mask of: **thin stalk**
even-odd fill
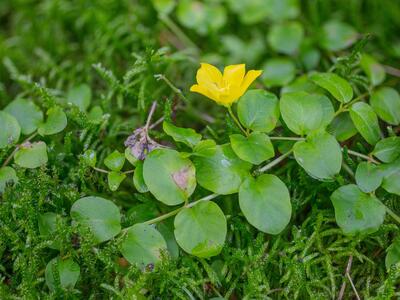
[[[217,194],[211,194],[198,200],[194,202],[186,204],[183,206],[153,219],[152,219],[145,222],[143,223],[148,225],[152,224],[157,223],[166,219],[177,214],[182,210],[186,208],[190,208],[196,205],[201,202],[209,201],[221,195]]]
[[[380,164],[380,162],[371,157],[361,153],[351,150],[347,149],[347,153],[351,155],[356,156],[371,162],[375,164]],[[343,152],[343,149],[342,150]]]
[[[93,167],[93,169],[99,172],[107,174],[110,173],[108,170],[102,169],[97,167]]]
[[[281,162],[282,161],[290,155],[293,151],[293,149],[290,150],[284,154],[280,156],[274,160],[263,167],[262,167],[255,171],[255,173],[259,174],[264,172],[270,169]]]
[[[345,111],[345,107],[344,107],[343,103],[340,103],[340,105],[337,111],[335,112],[334,117],[335,117],[341,113]]]
[[[195,49],[197,53],[201,51],[200,50],[196,44],[181,30],[179,26],[174,23],[167,15],[162,15],[164,16],[160,16],[160,19],[182,42],[188,46],[193,48]]]
[[[164,121],[164,117],[162,117],[149,126],[149,129],[152,129],[156,127],[161,123]]]
[[[400,217],[389,208],[386,205],[386,212],[396,221],[400,224]]]
[[[230,115],[236,124],[245,135],[248,136],[248,135],[247,131],[243,128],[239,121],[234,114],[232,110],[231,106],[228,106],[227,108]]]
[[[369,93],[366,93],[362,94],[355,98],[351,101],[345,105],[346,107],[347,108],[351,106],[353,104],[366,97],[370,94]]]
[[[273,136],[268,138],[271,140],[282,140],[297,141],[301,141],[305,140],[305,138],[299,137],[283,137],[277,136]]]
[[[175,93],[179,95],[179,96],[184,102],[189,103],[189,101],[180,89],[175,86],[164,74],[157,74],[153,76],[158,80],[163,80]]]
[[[152,104],[152,105],[149,112],[145,126],[145,127],[146,132],[149,128],[151,120],[156,108],[157,104],[157,103],[155,100]]]

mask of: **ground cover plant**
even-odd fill
[[[400,97],[399,93],[400,21],[400,2],[386,0],[323,0],[307,1],[285,0],[208,0],[96,1],[76,0],[6,1],[0,1],[0,299],[397,299],[400,295],[400,180]]]

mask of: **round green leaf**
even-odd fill
[[[227,0],[232,10],[239,14],[239,17],[242,23],[247,24],[254,24],[262,21],[267,18],[273,21],[278,21],[282,20],[291,19],[297,17],[300,12],[298,0],[251,0],[243,1],[231,0]]]
[[[21,127],[21,131],[24,135],[28,135],[32,133],[36,130],[38,126],[43,120],[43,114],[39,107],[35,105],[33,101],[29,101],[21,98],[17,98],[9,104],[7,106],[4,111],[15,117]]]
[[[230,136],[231,145],[233,150],[240,159],[247,161],[253,164],[257,165],[270,158],[275,155],[273,146],[269,138],[266,134],[254,132],[247,137],[240,134],[234,134]]]
[[[367,162],[361,162],[357,167],[357,169],[355,175],[356,182],[359,188],[364,192],[369,193],[375,190],[381,185],[382,181],[382,174],[380,168],[375,165],[371,163]]]
[[[127,229],[125,233],[124,239],[121,245],[121,252],[126,259],[132,264],[136,264],[143,268],[149,264],[155,264],[160,260],[162,251],[166,251],[167,245],[162,235],[152,226],[141,223],[132,226]]]
[[[15,117],[3,111],[0,111],[0,149],[16,143],[19,139],[21,131],[20,124],[19,126],[18,122]]]
[[[358,34],[350,25],[341,22],[336,20],[332,20],[324,24],[322,30],[321,35],[319,41],[321,46],[327,50],[332,51],[337,51],[342,50],[350,46],[357,40]]]
[[[348,112],[344,112],[337,115],[328,126],[327,131],[334,136],[337,140],[341,142],[346,140],[350,138],[356,134],[358,132],[354,125]]]
[[[263,68],[262,78],[264,83],[267,87],[283,86],[289,83],[293,80],[295,76],[296,68],[295,64],[289,59],[285,58],[273,58],[268,60],[265,64]]]
[[[239,61],[247,64],[248,65],[255,65],[263,54],[265,50],[265,45],[263,39],[261,38],[261,34],[257,33],[249,39],[243,39],[234,34],[227,34],[220,37],[220,42],[223,49],[223,53],[227,53],[225,57],[229,58],[228,61],[234,63]]]
[[[396,137],[389,137],[381,140],[376,144],[372,154],[380,160],[384,162],[389,163],[396,160],[400,155],[400,137],[394,136]]]
[[[46,114],[47,114],[47,120],[39,126],[38,130],[39,134],[43,136],[46,135],[50,135],[58,133],[62,131],[67,125],[67,118],[62,108],[58,107],[53,107],[48,110]]]
[[[227,18],[225,9],[223,6],[216,3],[201,2],[196,0],[180,0],[178,4],[177,11],[177,17],[180,23],[182,23],[186,27],[190,28],[202,35],[206,35],[209,31],[215,31],[222,27],[226,22]]]
[[[304,34],[304,30],[301,23],[294,21],[290,21],[290,22],[274,24],[271,28],[267,38],[270,45],[275,51],[286,54],[293,54],[297,52],[299,48],[303,38]]]
[[[89,86],[85,84],[80,84],[82,85],[76,86],[74,87],[69,90],[67,96],[67,102],[75,105],[79,107],[80,110],[85,111],[90,105],[92,94],[91,90]]]
[[[275,175],[265,174],[260,176],[256,179],[250,178],[244,181],[239,190],[239,202],[241,210],[248,221],[248,222],[259,230],[271,234],[278,234],[286,227],[290,220],[291,214],[291,207],[289,191],[284,183]]]
[[[105,158],[104,163],[108,168],[114,171],[120,171],[122,168],[125,162],[125,155],[121,153],[117,150],[116,150],[110,154]]]
[[[383,120],[392,125],[400,125],[400,96],[398,92],[394,89],[389,87],[383,87],[373,92],[370,99],[370,104],[373,109],[379,117]]]
[[[38,225],[40,234],[44,237],[48,237],[56,231],[57,219],[59,217],[57,214],[50,212],[46,212],[48,213],[40,214],[38,220]],[[61,241],[57,240],[54,240],[50,246],[49,247],[49,248],[59,250],[61,246]]]
[[[304,66],[307,71],[310,71],[318,68],[319,63],[321,59],[321,53],[315,46],[314,48],[314,44],[310,38],[307,38],[303,40],[303,41],[300,48],[299,56],[303,66]]]
[[[308,136],[306,141],[298,141],[293,147],[295,159],[305,170],[311,177],[321,180],[326,180],[333,179],[336,174],[340,172],[342,161],[342,154],[340,146],[333,136],[325,132],[317,132]]]
[[[272,93],[262,90],[254,89],[246,92],[239,100],[237,108],[238,116],[240,121],[245,127],[255,131],[266,132],[272,131],[275,127],[280,115],[279,110],[279,105],[277,97]]]
[[[46,283],[51,291],[55,291],[57,288],[59,282],[60,287],[67,290],[72,290],[78,280],[80,273],[80,267],[72,258],[68,258],[64,260],[60,257],[56,257],[49,262],[46,267],[45,271],[45,275]]]
[[[304,92],[294,92],[283,94],[280,101],[280,108],[282,117],[289,129],[299,135],[303,135],[315,130],[322,128],[329,124],[333,118],[334,114],[334,110],[330,101],[326,96],[318,94],[311,94]]]
[[[400,262],[400,240],[398,237],[387,249],[387,253],[385,259],[385,265],[388,270],[389,270],[391,266]]]
[[[138,161],[136,164],[136,167],[134,172],[133,181],[134,185],[138,192],[143,193],[145,193],[149,191],[144,181],[143,174],[143,163],[142,161]]]
[[[400,160],[395,160],[397,161],[392,162],[389,164],[380,165],[380,169],[382,172],[383,177],[382,186],[386,191],[393,194],[400,195]]]
[[[385,79],[386,75],[385,70],[382,65],[379,64],[373,57],[369,55],[364,53],[361,58],[360,63],[361,68],[362,68],[367,75],[370,80],[371,84],[375,86],[381,84]]]
[[[344,79],[336,74],[332,73],[316,73],[311,75],[310,79],[315,83],[321,87],[327,90],[334,98],[343,103],[349,102],[353,97],[353,90],[350,84]]]
[[[116,191],[119,187],[122,182],[126,177],[126,176],[124,173],[116,171],[112,171],[110,172],[109,172],[107,177],[108,179],[108,185],[111,191]]]
[[[47,147],[45,143],[41,141],[32,143],[29,142],[25,143],[20,146],[14,157],[15,163],[20,166],[24,168],[36,168],[46,164],[48,160],[47,151]]]
[[[177,127],[174,125],[168,122],[164,121],[163,124],[163,129],[166,134],[170,136],[177,142],[181,142],[185,144],[190,147],[194,147],[200,141],[202,137],[200,134],[196,133],[196,131],[190,128],[183,128]]]
[[[213,202],[200,202],[200,203],[190,208],[185,208],[179,212],[175,218],[174,225],[175,228],[174,232],[178,245],[185,251],[190,254],[200,257],[211,257],[219,254],[223,246],[226,237],[227,229],[226,218],[219,206]]]
[[[253,165],[240,159],[234,152],[229,144],[228,145],[214,146],[215,151],[212,153],[207,153],[210,155],[198,156],[194,156],[194,162],[196,169],[196,174],[197,180],[200,186],[215,193],[226,195],[229,194],[237,193],[241,184],[245,178],[249,176],[249,171]]]
[[[7,184],[11,184],[11,183],[15,184],[18,182],[18,178],[14,169],[10,167],[6,166],[1,168],[0,169],[0,194],[4,192]]]
[[[109,240],[118,234],[121,230],[120,222],[121,218],[118,207],[112,202],[103,198],[90,196],[89,197],[85,197],[78,200],[71,206],[71,216],[74,221],[88,227],[91,231],[95,239],[96,244]]]
[[[247,1],[227,0],[231,10],[235,12],[239,15],[240,21],[245,24],[254,24],[259,22],[265,19],[269,12],[268,6],[265,0],[251,0]]]
[[[385,213],[386,212],[385,207],[375,196],[363,193],[356,185],[351,184],[349,185],[343,186],[338,189],[330,196],[335,210],[336,222],[346,235],[353,235],[361,233],[366,234],[372,233],[376,231],[384,221]]]
[[[372,145],[376,144],[381,138],[381,134],[379,126],[378,119],[375,113],[371,107],[367,104],[363,102],[359,102],[352,105],[350,109],[350,116],[354,124],[358,131],[367,142]]]
[[[193,192],[196,186],[195,169],[192,163],[189,159],[185,158],[177,151],[169,149],[154,149],[145,159],[143,166],[143,175],[144,181],[150,192],[160,201],[168,205],[176,205],[182,203],[188,199]]]

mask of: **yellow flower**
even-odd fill
[[[243,95],[254,80],[261,75],[262,71],[258,70],[250,70],[246,75],[245,64],[230,65],[224,68],[223,75],[215,66],[205,63],[201,63],[201,66],[196,75],[197,83],[191,86],[190,91],[199,93],[213,100],[221,105],[230,106]]]

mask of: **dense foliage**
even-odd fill
[[[0,7],[0,299],[361,299],[394,299],[400,296],[400,204],[400,127],[399,62],[400,54],[400,2],[390,0],[246,0],[174,0],[131,1],[46,0],[40,1],[2,0]]]

